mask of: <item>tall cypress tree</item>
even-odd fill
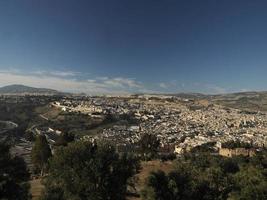
[[[44,172],[47,165],[48,160],[52,155],[50,147],[45,136],[44,135],[40,135],[38,136],[37,137],[35,143],[32,150],[32,162],[34,166],[34,169],[36,173],[41,173],[42,176]]]

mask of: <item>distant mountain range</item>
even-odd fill
[[[0,88],[0,94],[45,94],[52,95],[63,94],[63,93],[56,90],[43,88],[36,88],[23,85],[9,85]]]

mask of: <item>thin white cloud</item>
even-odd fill
[[[124,88],[122,87],[136,88],[140,88],[142,87],[141,84],[136,82],[135,80],[126,78],[118,77],[119,78],[106,79],[104,82],[104,83],[113,87],[117,87]]]
[[[88,79],[87,82],[90,83],[96,83],[96,80],[92,79]]]
[[[253,91],[251,89],[244,88],[239,91],[244,92]]]
[[[81,75],[81,73],[80,72],[64,70],[60,71],[56,71],[50,70],[52,71],[38,70],[34,70],[36,71],[31,71],[27,72],[27,75],[45,76],[60,77],[75,77]],[[13,74],[17,74],[25,75],[25,72],[21,70],[14,68],[8,68],[6,69],[0,69],[0,73]]]
[[[98,77],[95,79],[104,81],[110,79],[107,77]]]
[[[70,72],[60,73],[41,71],[35,71],[28,74],[23,73],[16,71],[0,70],[0,86],[8,85],[13,84],[22,84],[34,87],[42,87],[55,89],[61,91],[78,93],[83,92],[90,94],[125,94],[135,92],[144,88],[142,84],[138,82],[133,79],[119,77],[115,78],[109,78],[109,77],[93,79],[81,80],[76,79],[76,75],[79,73],[74,73]]]
[[[177,81],[161,82],[157,84],[144,84],[140,82],[133,78],[119,77],[107,77],[105,76],[93,78],[80,72],[70,71],[34,71],[27,73],[13,68],[7,69],[0,69],[0,86],[3,86],[13,84],[21,84],[30,86],[35,87],[39,87],[55,89],[60,91],[78,93],[83,92],[89,94],[118,94],[141,93],[156,93],[183,92],[195,92],[213,94],[218,94],[225,93],[229,92],[229,88],[224,88],[214,84],[206,83],[200,83],[196,82],[191,84],[189,83],[182,83]]]
[[[161,88],[161,91],[169,92],[173,93],[174,92],[180,93],[178,92],[195,92],[209,94],[218,94],[227,93],[229,90],[227,88],[221,87],[215,84],[207,83],[196,82],[192,83],[187,83],[181,82],[174,80],[167,82],[162,82],[158,84],[159,88]]]
[[[229,91],[228,89],[214,84],[206,83],[202,83],[196,82],[193,84],[198,91],[196,92],[211,94],[221,94],[228,93]]]
[[[160,83],[159,86],[164,89],[168,88],[168,84],[164,83]]]
[[[41,76],[46,76],[61,77],[76,77],[82,74],[80,72],[70,71],[48,71],[40,70],[38,71],[34,71],[29,73],[29,74]]]

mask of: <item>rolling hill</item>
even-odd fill
[[[62,94],[62,93],[56,90],[43,88],[39,88],[31,87],[23,85],[18,85],[14,84],[16,85],[11,85],[5,86],[0,88],[0,94],[48,94],[53,95]]]
[[[209,100],[213,102],[214,103],[229,107],[235,108],[243,110],[256,111],[267,111],[267,92],[242,92],[238,93],[226,94],[218,95],[214,95],[209,97]]]

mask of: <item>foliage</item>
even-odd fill
[[[36,138],[34,134],[32,133],[34,132],[28,131],[26,133],[25,131],[24,137],[25,139],[31,142],[34,142]]]
[[[233,199],[244,200],[258,200],[267,199],[267,186],[266,175],[264,175],[262,170],[259,168],[251,166],[244,166],[235,176],[236,190],[231,195],[235,198]]]
[[[40,171],[42,176],[44,174],[48,161],[48,159],[52,156],[50,147],[45,136],[44,135],[40,135],[36,137],[36,140],[34,145],[32,149],[32,155],[31,153],[32,158],[32,162],[36,173],[40,173]]]
[[[176,154],[174,153],[170,153],[168,154],[164,154],[159,156],[160,160],[163,162],[168,161],[172,161],[176,159]]]
[[[160,171],[151,173],[146,182],[145,187],[142,192],[142,199],[159,200],[227,200],[253,200],[251,199],[262,200],[267,199],[267,173],[266,162],[267,152],[258,153],[255,157],[243,159],[238,157],[234,158],[225,158],[220,156],[212,155],[204,152],[194,153],[187,153],[176,161],[176,169],[168,174]]]
[[[197,146],[191,149],[191,153],[196,153],[200,152],[204,153],[207,152],[205,153],[210,152],[214,152],[215,150],[214,151],[214,147],[216,143],[217,142],[207,142],[209,143],[205,143],[199,146]]]
[[[45,186],[46,188],[43,195],[43,200],[67,200],[71,199],[80,200],[86,199],[95,200],[101,199],[110,200],[119,200],[125,199],[125,197],[130,178],[136,173],[139,168],[139,163],[137,159],[127,154],[119,155],[115,152],[115,148],[107,143],[95,144],[88,142],[83,142],[74,142],[65,147],[59,147],[50,162],[49,168],[50,172],[45,181]]]
[[[29,185],[27,182],[29,179],[29,174],[27,170],[26,165],[23,159],[19,157],[12,157],[10,154],[10,146],[6,144],[2,143],[0,143],[0,195],[0,199],[17,200],[25,200],[30,199],[29,190]]]
[[[68,143],[73,142],[75,138],[74,134],[66,132],[62,133],[59,137],[56,142],[56,145],[61,146],[67,146]]]
[[[235,141],[229,141],[222,144],[222,147],[225,148],[233,149],[236,148],[251,148],[252,146],[251,144],[239,141],[239,140]]]
[[[156,157],[160,143],[160,141],[155,135],[151,134],[143,134],[139,142],[141,152],[145,160],[146,159],[151,159]]]

